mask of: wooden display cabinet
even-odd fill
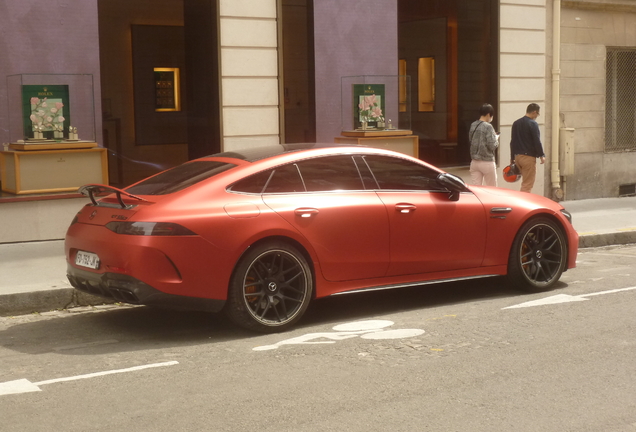
[[[363,145],[376,148],[381,148],[400,152],[417,158],[419,154],[419,144],[418,137],[409,130],[389,129],[383,130],[365,130],[343,131],[342,136],[333,138],[335,143],[344,144],[352,144]]]
[[[0,151],[0,168],[2,191],[17,194],[46,193],[75,191],[83,185],[91,183],[108,184],[108,174],[107,149],[98,147],[96,143],[72,143],[73,147],[69,147],[62,144],[45,144],[37,146],[47,148],[43,150],[35,148],[33,144],[26,145],[20,150],[20,144],[11,144],[12,151]],[[83,144],[83,148],[75,148]]]

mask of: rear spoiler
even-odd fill
[[[126,205],[122,199],[122,195],[140,201],[149,202],[149,201],[120,189],[105,185],[97,184],[88,184],[79,188],[78,192],[85,196],[89,197],[94,206],[99,206],[95,197],[98,196],[108,194],[115,194],[117,198],[118,202],[122,209],[130,208],[130,206]]]

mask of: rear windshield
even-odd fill
[[[126,189],[127,192],[138,195],[161,195],[173,193],[184,189],[199,182],[214,176],[236,166],[235,164],[221,162],[207,161],[197,161],[184,164],[163,172],[153,177],[147,179],[131,187]]]

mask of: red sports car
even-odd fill
[[[498,188],[467,186],[461,179],[414,158],[390,151],[364,147],[308,144],[274,146],[222,153],[194,160],[148,178],[122,190],[102,185],[85,185],[79,190],[92,200],[78,212],[68,230],[65,244],[69,281],[78,290],[131,304],[162,305],[224,313],[237,324],[252,330],[267,332],[286,330],[300,319],[313,298],[353,292],[419,285],[428,283],[506,275],[515,286],[532,291],[548,290],[566,269],[575,267],[579,239],[571,223],[571,216],[561,205],[541,196]]]

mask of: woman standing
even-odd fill
[[[471,179],[473,185],[478,185],[497,186],[497,178],[495,158],[495,152],[498,146],[498,135],[491,124],[494,116],[494,108],[489,104],[483,104],[479,111],[480,119],[472,123],[469,132],[471,161],[470,168]]]

